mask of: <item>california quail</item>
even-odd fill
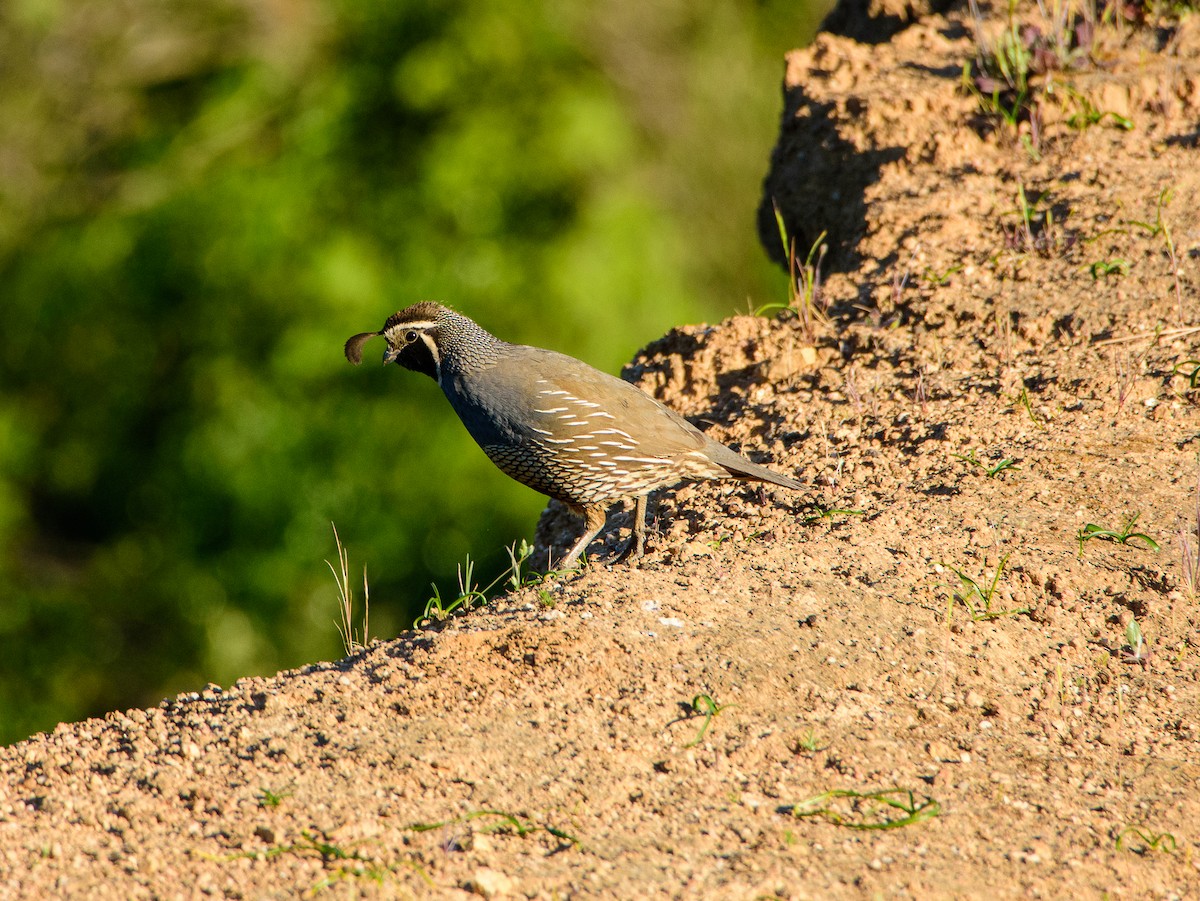
[[[802,484],[750,461],[708,437],[680,416],[632,385],[558,352],[503,342],[466,317],[436,303],[422,301],[389,317],[380,331],[355,335],[345,343],[346,358],[360,364],[364,342],[381,334],[388,342],[383,364],[394,362],[435,379],[472,437],[496,465],[510,477],[561,502],[586,521],[584,533],[559,566],[570,569],[606,522],[606,509],[614,500],[637,497],[633,534],[625,553],[637,557],[643,552],[647,498],[651,491],[689,479],[739,479],[766,482],[798,490]]]

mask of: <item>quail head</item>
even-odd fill
[[[640,557],[644,546],[647,497],[651,491],[687,480],[736,479],[766,482],[792,489],[804,488],[801,483],[753,462],[708,437],[676,413],[631,384],[558,352],[503,342],[466,317],[434,302],[421,302],[391,315],[380,331],[355,335],[344,344],[347,359],[360,364],[364,342],[382,335],[389,345],[382,358],[435,379],[472,437],[495,464],[510,477],[561,502],[585,521],[584,533],[558,567],[570,569],[605,524],[607,507],[618,499],[637,498],[631,539],[624,554]]]

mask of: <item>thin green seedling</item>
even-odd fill
[[[1163,188],[1158,198],[1156,208],[1156,217],[1153,223],[1140,220],[1126,219],[1123,223],[1145,230],[1148,238],[1154,238],[1162,234],[1169,233],[1169,227],[1163,217],[1163,210],[1171,201],[1174,192],[1169,188]]]
[[[835,826],[864,831],[889,830],[910,826],[932,819],[941,813],[941,803],[928,796],[919,796],[911,790],[896,788],[866,793],[850,790],[831,790],[791,806],[791,813],[798,818],[818,817]]]
[[[533,547],[523,538],[518,547],[516,543],[505,548],[510,560],[509,576],[507,583],[510,590],[518,590],[529,585],[541,583],[543,577],[536,573],[524,572],[524,566],[533,552]]]
[[[1081,131],[1110,119],[1117,128],[1128,131],[1134,129],[1133,121],[1115,112],[1101,110],[1094,105],[1088,97],[1073,90],[1068,89],[1071,96],[1078,106],[1078,111],[1067,118],[1066,122],[1069,127]]]
[[[796,747],[796,752],[803,751],[809,753],[816,753],[825,749],[829,746],[821,746],[816,737],[815,729],[811,728],[797,738],[795,743]]]
[[[975,449],[970,449],[967,454],[951,454],[952,457],[959,459],[970,465],[982,469],[988,478],[994,478],[1006,470],[1020,468],[1014,458],[1004,458],[994,465],[989,466],[987,462],[979,458]]]
[[[831,520],[836,516],[866,516],[866,511],[859,509],[854,509],[830,507],[828,508],[822,506],[818,503],[813,503],[812,506],[814,512],[807,514],[805,521],[812,522],[823,519],[826,520]]]
[[[1178,846],[1175,836],[1168,832],[1156,832],[1145,827],[1131,825],[1127,825],[1117,835],[1115,844],[1117,850],[1128,850],[1138,853],[1145,853],[1149,851],[1158,851],[1166,853],[1174,853]],[[1129,840],[1130,835],[1143,843],[1143,847],[1131,847]]]
[[[696,715],[702,716],[704,720],[696,737],[683,747],[689,748],[698,745],[704,738],[714,718],[723,711],[734,705],[718,705],[709,694],[697,694],[691,702],[691,708]]]
[[[262,787],[256,799],[260,807],[266,809],[275,808],[281,805],[286,798],[291,797],[294,790],[290,787],[279,792],[275,792],[265,787]]]
[[[334,869],[312,886],[310,892],[315,895],[343,879],[367,879],[381,884],[401,868],[407,868],[420,877],[432,888],[434,883],[421,866],[411,859],[391,864],[385,864],[375,861],[356,850],[339,846],[306,830],[301,833],[302,839],[296,843],[275,845],[263,851],[243,851],[232,855],[227,859],[270,859],[289,854],[320,857],[323,865]]]
[[[1036,205],[1029,202],[1023,183],[1019,183],[1017,193],[1017,207],[1015,211],[1020,217],[1023,231],[1028,247],[1032,247],[1035,242],[1033,230],[1034,217],[1036,213]]]
[[[501,582],[507,582],[508,589],[515,590],[538,583],[558,573],[553,572],[542,575],[525,571],[524,566],[533,551],[533,547],[523,539],[518,546],[515,542],[506,548],[510,561],[508,569],[481,589],[474,579],[474,561],[467,555],[464,563],[457,567],[458,593],[453,599],[443,598],[437,583],[431,583],[432,595],[427,601],[422,614],[414,620],[413,627],[420,628],[421,623],[430,620],[441,621],[456,613],[486,604],[489,596]]]
[[[1076,538],[1079,544],[1079,556],[1082,557],[1085,543],[1093,539],[1099,539],[1111,541],[1123,545],[1128,545],[1134,542],[1140,542],[1143,547],[1156,552],[1160,550],[1158,543],[1145,533],[1133,531],[1140,516],[1137,512],[1125,519],[1120,529],[1108,529],[1093,523],[1088,523],[1077,533]]]
[[[1170,203],[1173,197],[1173,190],[1165,187],[1159,194],[1156,209],[1156,218],[1153,224],[1143,221],[1127,220],[1128,224],[1147,230],[1148,237],[1153,238],[1162,235],[1171,267],[1177,302],[1180,323],[1183,324],[1185,315],[1181,278],[1181,271],[1178,260],[1177,250],[1170,227],[1163,215],[1163,211]]]
[[[950,595],[947,606],[946,623],[950,624],[955,604],[961,604],[967,611],[972,621],[977,622],[990,620],[1002,617],[1030,613],[1029,608],[993,609],[998,587],[1010,555],[1006,554],[1001,557],[993,574],[981,580],[977,580],[965,574],[962,570],[947,564],[941,564],[957,576],[959,583],[958,587],[942,586],[949,589]]]
[[[420,622],[431,619],[441,621],[460,610],[468,610],[473,606],[485,604],[488,596],[473,580],[474,564],[468,553],[464,564],[460,564],[457,569],[458,587],[458,594],[454,599],[448,600],[442,598],[439,587],[435,584],[431,584],[433,594],[427,601],[422,615],[414,623],[414,628],[419,627]]]
[[[1034,411],[1031,398],[1026,387],[1022,387],[1021,391],[1011,400],[1013,404],[1021,407],[1025,410],[1034,426],[1040,430],[1044,431],[1046,427],[1039,415]]]
[[[410,824],[407,828],[418,833],[428,832],[455,825],[461,825],[486,818],[496,821],[482,826],[480,831],[486,834],[492,834],[504,831],[510,831],[519,837],[525,837],[540,830],[578,847],[581,843],[577,837],[559,828],[544,824],[540,824],[514,814],[498,810],[484,809],[469,812],[462,816],[443,821],[430,823],[419,822]]]
[[[1094,261],[1087,268],[1093,279],[1097,280],[1111,276],[1125,276],[1129,274],[1131,266],[1130,261],[1123,259]]]
[[[1054,209],[1048,203],[1048,193],[1042,192],[1032,198],[1022,183],[1018,183],[1015,209],[1008,211],[1009,216],[1015,214],[1021,221],[1010,229],[1004,228],[1007,247],[1017,253],[1036,252],[1044,257],[1069,248],[1075,242],[1075,236],[1055,227]]]
[[[930,267],[926,267],[921,276],[922,280],[929,286],[935,286],[940,287],[949,284],[951,277],[955,274],[963,270],[964,266],[960,263],[940,272]]]
[[[1135,663],[1145,666],[1150,656],[1143,633],[1135,618],[1131,618],[1126,627],[1125,635],[1129,650],[1122,652],[1122,660],[1127,663]]]
[[[1178,532],[1181,557],[1181,580],[1183,590],[1188,599],[1194,602],[1200,597],[1200,478],[1198,478],[1194,515],[1190,525],[1185,522],[1181,524]]]
[[[1200,388],[1200,360],[1193,359],[1189,359],[1173,365],[1172,375],[1183,375],[1187,380],[1189,388],[1192,390]],[[1190,372],[1185,370],[1191,366]]]
[[[333,528],[340,566],[336,569],[328,560],[325,561],[333,574],[338,590],[341,621],[337,626],[347,657],[363,649],[370,643],[369,630],[369,586],[365,564],[363,570],[363,604],[361,632],[356,632],[353,625],[354,599],[349,580],[349,565],[348,552],[341,542],[335,524],[331,523]]]
[[[322,838],[317,837],[315,833],[305,830],[301,834],[301,840],[291,844],[281,844],[270,847],[261,853],[269,858],[281,856],[285,854],[314,854],[326,861],[343,861],[350,860],[365,861],[369,860],[358,851],[338,846]],[[248,851],[234,856],[258,856],[259,852]]]

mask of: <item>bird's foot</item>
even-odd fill
[[[644,535],[640,533],[635,533],[615,558],[613,562],[636,561],[642,557],[644,553]]]

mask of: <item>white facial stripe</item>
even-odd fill
[[[425,344],[429,351],[435,364],[436,381],[441,385],[441,374],[440,355],[435,341],[428,332],[420,332],[419,337]]]
[[[432,329],[440,324],[435,320],[422,320],[418,321],[402,322],[395,324],[388,329],[388,333],[393,333],[408,330],[416,330],[418,331]]]

